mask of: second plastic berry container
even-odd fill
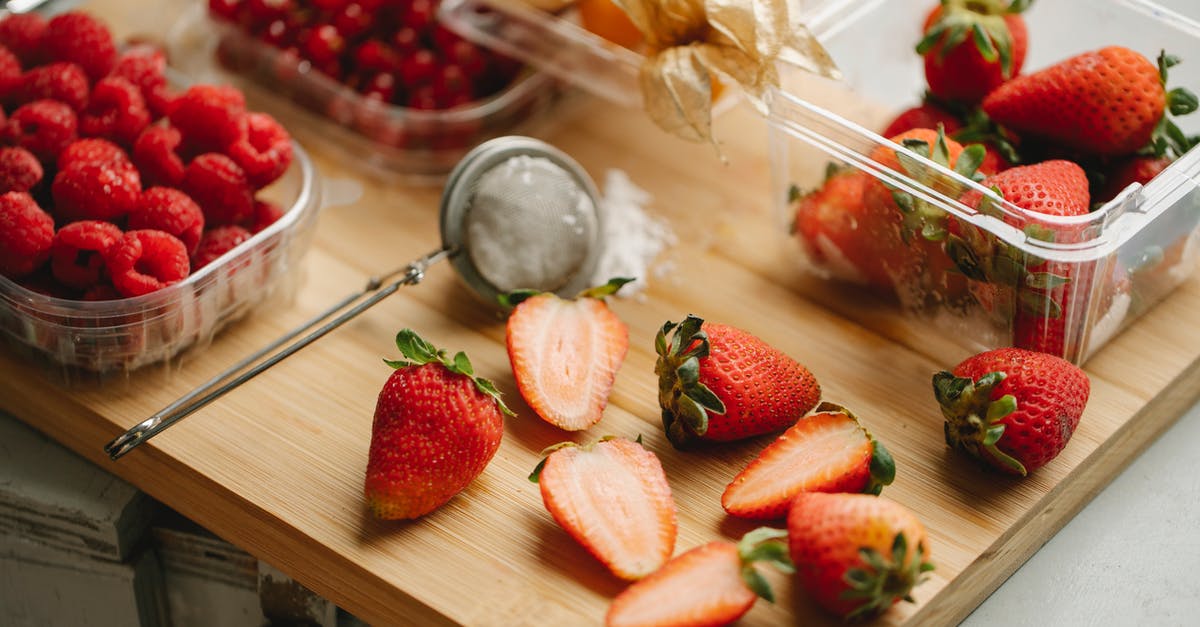
[[[173,359],[188,349],[204,349],[217,332],[269,298],[288,298],[301,278],[300,263],[307,248],[321,202],[318,179],[310,159],[298,144],[294,144],[293,163],[280,179],[262,191],[263,198],[287,208],[283,216],[245,242],[176,284],[139,297],[93,302],[62,299],[38,293],[0,276],[0,336],[61,368],[68,379],[74,371],[106,372],[125,371]]]
[[[229,23],[208,17],[204,3],[193,3],[177,18],[165,36],[171,66],[196,82],[234,82],[260,108],[271,113],[309,144],[334,149],[364,172],[385,179],[399,177],[409,183],[428,184],[440,181],[469,149],[487,139],[506,134],[536,134],[547,121],[548,114],[563,94],[559,84],[549,76],[524,68],[508,86],[491,96],[445,110],[420,110],[374,101],[318,71],[307,61],[289,55]]]
[[[894,0],[866,3],[843,0],[803,2],[804,20],[833,56],[845,78],[839,82],[798,75],[771,96],[769,120],[773,194],[782,228],[790,234],[785,254],[818,275],[835,281],[871,285],[894,296],[908,323],[951,339],[968,351],[1017,344],[1053,352],[1079,364],[1193,273],[1200,254],[1200,150],[1193,148],[1147,184],[1132,186],[1089,214],[1070,218],[1038,217],[1002,199],[976,209],[962,202],[964,193],[989,191],[928,159],[909,157],[904,175],[870,158],[878,149],[890,154],[903,149],[875,132],[897,114],[916,103],[925,87],[921,59],[913,50],[925,14],[937,4],[931,0]],[[1025,14],[1030,42],[1024,73],[1033,72],[1074,55],[1112,45],[1126,46],[1154,60],[1162,48],[1184,58],[1170,73],[1170,85],[1200,90],[1200,23],[1150,2],[1111,0],[1058,0],[1037,3]],[[891,275],[875,281],[854,259],[857,238],[870,237],[869,229],[847,218],[837,235],[808,230],[797,220],[804,192],[821,189],[827,176],[862,171],[896,191],[907,192],[927,210],[943,217],[952,237],[926,247],[914,246],[891,266]],[[1200,131],[1200,113],[1176,120],[1188,135]]]

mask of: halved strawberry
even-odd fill
[[[615,598],[606,616],[606,627],[716,626],[730,624],[750,610],[759,595],[773,603],[773,594],[765,579],[752,564],[764,560],[787,574],[795,571],[787,555],[788,550],[781,540],[788,535],[784,530],[761,528],[746,534],[738,544],[726,541],[715,541],[692,549],[671,560],[659,570],[628,588]]]
[[[722,496],[722,506],[730,515],[755,519],[783,518],[794,496],[802,492],[842,492],[878,494],[883,486],[891,483],[895,475],[894,461],[882,443],[876,441],[846,408],[826,402],[818,407],[816,413],[800,421],[764,449],[727,487]]]
[[[540,418],[560,428],[572,431],[586,429],[600,420],[616,375],[628,349],[628,328],[608,307],[603,299],[634,279],[613,279],[608,284],[585,291],[573,300],[565,300],[551,293],[519,293],[508,296],[508,304],[517,303],[507,322],[506,335],[507,351],[520,394]]]
[[[568,441],[546,450],[549,454],[530,476],[531,481],[539,483],[544,505],[557,523],[615,574],[624,579],[639,579],[658,569],[673,553],[677,530],[675,505],[661,464],[656,456],[637,442],[616,438],[605,438],[590,446],[580,447]]]

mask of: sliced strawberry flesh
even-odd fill
[[[722,497],[722,504],[730,514],[745,517],[767,519],[785,516],[790,500],[798,493],[808,491],[833,492],[861,492],[870,478],[869,466],[872,455],[872,444],[865,430],[848,415],[837,413],[821,413],[803,419],[766,448],[749,466],[730,483]]]
[[[743,582],[740,576],[741,564],[736,546],[727,542],[714,542],[693,549],[677,557],[661,570],[632,586],[616,598],[606,618],[606,625],[610,627],[637,627],[655,625],[724,625],[745,613],[753,604],[757,597]]]
[[[628,331],[624,323],[600,300],[589,298],[568,301],[545,293],[530,299],[514,310],[508,326],[508,347],[514,373],[521,395],[541,418],[563,429],[578,430],[589,427],[600,419],[615,377],[628,349]]]
[[[655,455],[636,443],[626,440],[614,439],[601,442],[590,448],[569,447],[555,452],[548,458],[539,478],[544,504],[557,522],[618,576],[627,579],[638,579],[658,569],[673,553],[677,529],[674,503],[661,465]]]

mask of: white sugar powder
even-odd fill
[[[603,252],[593,273],[592,285],[600,285],[615,277],[632,277],[638,280],[620,289],[617,295],[627,297],[634,295],[647,287],[651,266],[657,257],[667,248],[677,243],[677,238],[665,220],[648,215],[643,208],[652,201],[651,195],[633,183],[624,170],[612,169],[607,172],[601,206],[604,213]],[[655,273],[657,279],[671,267],[665,263],[659,265]]]

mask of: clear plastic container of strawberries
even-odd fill
[[[506,134],[537,132],[563,92],[549,76],[529,70],[516,60],[475,45],[442,26],[437,16],[439,0],[213,0],[189,5],[166,35],[173,65],[189,77],[205,80],[231,80],[256,102],[290,124],[308,141],[352,156],[365,173],[388,180],[398,176],[408,183],[437,183],[470,148],[487,139]]]
[[[894,0],[862,8],[860,3],[828,0],[805,3],[806,22],[834,57],[845,77],[841,82],[793,76],[771,102],[773,190],[797,258],[819,275],[893,297],[909,322],[937,328],[969,349],[1016,345],[1081,362],[1195,270],[1198,246],[1200,151],[1194,150],[1200,125],[1194,92],[1200,91],[1200,57],[1200,24],[1151,3],[1106,0]]]
[[[64,368],[97,371],[126,370],[171,359],[190,346],[205,345],[218,330],[270,296],[290,293],[319,205],[316,175],[305,153],[272,116],[248,110],[241,92],[229,86],[198,84],[182,89],[168,83],[163,52],[150,46],[120,47],[100,18],[74,10],[48,19],[35,13],[9,15],[0,22],[0,97],[4,104],[0,140],[0,335]]]

